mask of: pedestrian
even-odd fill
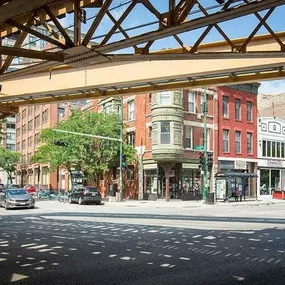
[[[236,203],[237,202],[238,202],[240,196],[240,192],[238,188],[236,188],[234,194]]]
[[[199,196],[198,198],[199,191],[199,183],[198,185],[197,180],[195,180],[193,188],[194,196],[194,200],[198,202],[198,201]]]

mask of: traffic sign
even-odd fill
[[[202,150],[203,151],[204,150],[204,146],[202,145],[196,145],[195,147],[194,145],[194,150]]]

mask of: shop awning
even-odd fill
[[[217,178],[255,178],[257,177],[256,173],[240,172],[229,172],[225,173],[218,173],[214,176]]]

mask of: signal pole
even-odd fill
[[[207,167],[208,163],[207,158],[207,88],[204,88],[203,99],[203,111],[204,127],[203,131],[204,131],[203,137],[204,153],[204,163],[202,168],[203,170],[203,197],[204,203],[207,203],[208,193],[208,174]]]
[[[122,169],[123,155],[123,97],[122,95],[120,102],[120,111],[121,109],[120,118],[120,176],[119,180],[120,188],[119,197],[119,201],[122,202],[123,200],[123,173]]]

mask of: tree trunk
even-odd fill
[[[6,173],[8,174],[8,179],[10,182],[10,184],[14,183],[12,181],[12,176],[10,172]]]
[[[69,168],[68,171],[68,172],[70,176],[71,186],[71,190],[73,190],[73,177],[72,172]]]

